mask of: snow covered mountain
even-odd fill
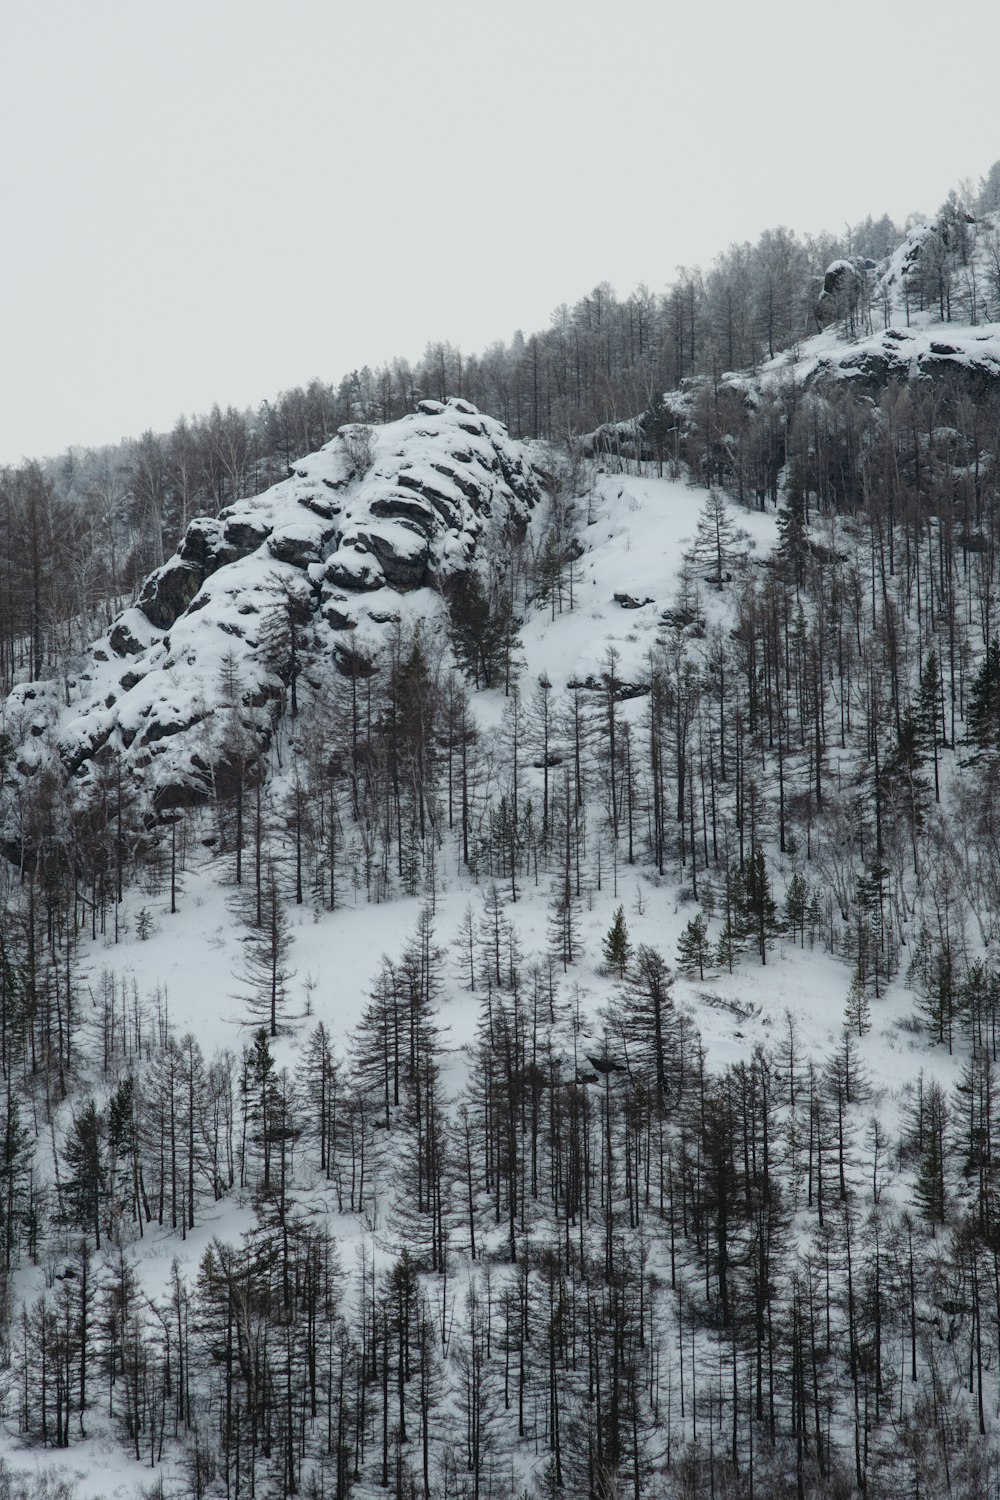
[[[998,352],[986,223],[970,239],[964,284],[960,243],[926,228],[880,270],[840,259],[828,269],[823,331],[755,368],[686,383],[663,404],[594,435],[590,462],[518,442],[465,401],[433,402],[381,429],[352,424],[267,493],[196,522],[130,608],[54,681],[18,684],[5,707],[6,919],[0,931],[0,1227],[8,1258],[9,1380],[0,1383],[0,1465],[65,1466],[87,1500],[143,1494],[152,1470],[161,1496],[546,1497],[706,1500],[718,1494],[981,1498],[1000,1482],[1000,1305],[997,1301],[1000,1006],[1000,653],[996,613]],[[509,673],[485,683],[453,626],[464,583],[504,578],[492,602],[513,602]],[[123,833],[120,782],[139,815]]]

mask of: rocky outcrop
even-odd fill
[[[862,284],[861,275],[853,263],[845,259],[838,259],[829,266],[825,274],[823,286],[814,309],[817,326],[823,329],[838,321],[851,324],[859,302]]]
[[[891,381],[941,380],[953,376],[970,392],[996,388],[1000,375],[1000,325],[962,327],[937,325],[926,328],[891,328],[852,343],[847,343],[806,358],[799,365],[798,378],[803,385],[848,381],[859,390],[874,395]]]
[[[499,551],[524,531],[541,492],[541,478],[523,445],[465,400],[422,401],[414,414],[384,427],[347,426],[323,449],[298,461],[287,479],[262,495],[232,504],[217,517],[192,520],[176,554],[147,578],[136,600],[91,647],[68,684],[20,684],[4,705],[3,726],[14,742],[17,775],[29,779],[47,765],[71,781],[84,801],[104,759],[116,757],[136,796],[154,810],[176,807],[224,789],[231,753],[227,740],[235,711],[251,739],[266,746],[280,712],[283,684],[274,656],[272,623],[292,606],[297,611],[303,685],[323,682],[333,665],[350,677],[373,672],[384,634],[406,618],[432,618],[444,609],[439,592],[454,575],[473,565],[484,537]],[[230,684],[230,705],[219,713],[222,678]],[[238,685],[239,704],[232,707],[231,684]]]

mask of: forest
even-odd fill
[[[232,660],[209,686],[226,739],[212,795],[150,813],[114,752],[97,756],[85,796],[57,759],[28,775],[12,722],[0,739],[5,855],[0,871],[0,1411],[4,1433],[0,1494],[72,1496],[74,1453],[148,1497],[699,1497],[1000,1497],[1000,1064],[1000,383],[956,363],[908,381],[764,378],[779,354],[808,346],[828,265],[849,258],[859,289],[831,323],[843,340],[913,320],[980,328],[1000,319],[1000,163],[976,190],[942,206],[932,244],[890,294],[883,269],[905,237],[885,218],[815,243],[778,229],[657,295],[597,289],[541,333],[463,360],[454,349],[283,395],[257,413],[219,412],[99,453],[77,452],[1,474],[0,674],[5,686],[69,678],[77,654],[171,555],[191,521],[268,487],[347,423],[375,426],[456,394],[501,420],[546,473],[548,491],[525,531],[457,580],[425,625],[388,621],[380,653],[346,670],[325,659],[310,614],[277,607],[259,630],[274,692],[251,703]],[[587,560],[629,499],[684,493],[693,525],[657,618],[623,637],[597,624],[585,588]],[[224,992],[203,997],[234,1023],[180,1029],[166,987],[130,979],[114,958],[172,932],[193,947],[199,901],[216,890],[241,956]],[[350,985],[352,925],[370,910],[381,923],[349,1029],[323,1008],[296,960],[315,928]],[[592,639],[593,672],[547,676],[544,644],[560,624]],[[764,1025],[759,1004],[784,964],[808,990]],[[644,620],[642,601],[618,592],[614,620]]]

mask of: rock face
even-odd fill
[[[47,768],[76,783],[83,800],[106,764],[115,760],[151,812],[201,799],[225,779],[234,711],[251,739],[265,746],[274,728],[283,691],[273,651],[274,623],[294,609],[303,668],[367,670],[393,623],[441,616],[441,589],[453,575],[474,565],[485,537],[500,551],[526,529],[542,483],[525,446],[510,439],[504,427],[462,400],[422,402],[415,413],[393,424],[370,429],[351,424],[321,450],[297,462],[290,477],[262,495],[191,523],[175,556],[146,580],[137,599],[89,649],[70,682],[22,683],[3,707],[2,724],[14,744],[16,773],[3,810],[5,842],[12,843],[18,784]],[[220,681],[229,683],[228,706]]]
[[[844,258],[831,263],[825,274],[823,287],[815,306],[815,317],[818,328],[823,329],[840,320],[849,321],[857,307],[861,289],[861,276],[853,264]]]
[[[858,391],[874,395],[890,381],[906,382],[955,378],[972,394],[995,388],[1000,376],[1000,324],[969,328],[935,325],[923,328],[889,328],[858,341],[810,355],[800,362],[798,376],[803,385],[849,381]]]

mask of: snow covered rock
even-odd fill
[[[175,555],[147,578],[136,600],[88,650],[67,683],[19,684],[3,706],[2,723],[14,746],[15,775],[1,810],[6,847],[17,837],[17,794],[44,767],[74,781],[84,802],[105,765],[116,759],[149,813],[204,798],[225,779],[235,689],[244,732],[263,749],[274,732],[284,691],[274,646],[275,626],[293,608],[302,668],[311,674],[368,671],[387,630],[397,621],[422,619],[444,610],[440,590],[452,576],[476,564],[484,540],[499,551],[524,532],[543,485],[524,446],[464,400],[422,401],[416,413],[382,427],[347,426],[321,450],[298,461],[289,477],[260,496],[232,504],[217,517],[192,520]]]
[[[823,287],[816,304],[815,311],[817,325],[821,330],[856,308],[860,296],[861,278],[855,266],[847,259],[838,259],[829,266],[825,273]]]

